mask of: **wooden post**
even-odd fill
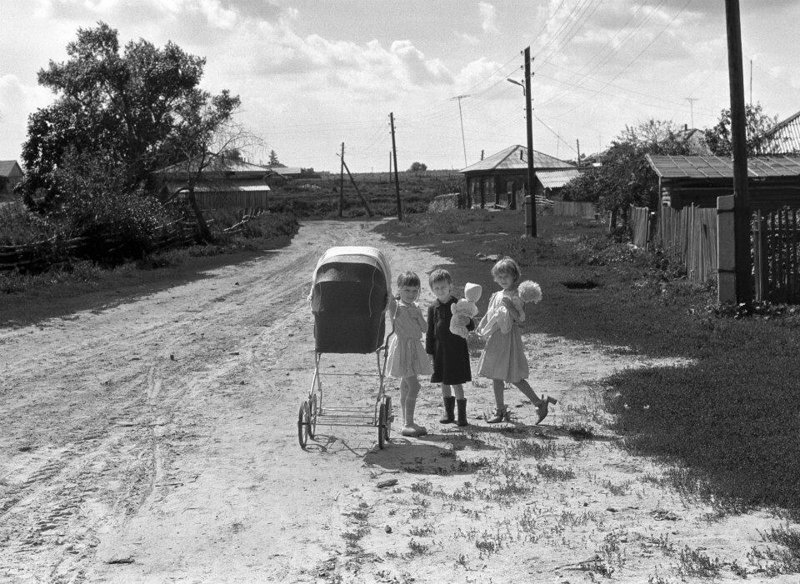
[[[735,206],[734,195],[717,197],[717,231],[718,243],[717,247],[718,293],[718,300],[719,304],[737,302],[736,280],[737,274],[736,268],[735,237]]]
[[[725,0],[728,52],[731,113],[731,136],[733,160],[735,205],[734,212],[735,216],[736,300],[740,303],[752,302],[753,290],[751,268],[750,224],[751,220],[748,186],[746,127],[740,20],[739,0]]]
[[[537,237],[536,210],[535,185],[534,152],[533,148],[531,90],[531,76],[530,65],[531,61],[530,52],[530,45],[524,51],[524,59],[526,110],[527,156],[528,154],[527,169],[529,188],[529,193],[531,197],[532,217],[530,225],[527,229],[526,235],[532,237]]]
[[[755,301],[765,301],[768,297],[768,284],[769,278],[767,228],[766,218],[762,214],[761,210],[757,210],[756,215],[755,230],[753,239],[754,245],[754,251]]]
[[[367,212],[369,217],[373,217],[373,213],[371,209],[368,201],[360,191],[344,159],[342,159],[342,163],[346,171],[357,194],[363,203]]]
[[[344,198],[344,155],[345,145],[342,141],[341,148],[341,153],[340,157],[341,161],[340,168],[340,182],[339,205],[339,211],[338,215],[340,218],[343,216]]]
[[[400,195],[397,162],[397,158],[393,112],[391,112],[390,115],[391,132],[392,140],[392,146],[394,165],[395,186],[398,221],[402,221],[403,219],[402,203]]]

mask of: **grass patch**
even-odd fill
[[[800,530],[786,526],[781,526],[761,533],[762,540],[766,543],[778,544],[779,548],[767,547],[763,549],[753,548],[748,557],[751,562],[760,566],[770,576],[776,576],[781,574],[800,573]]]
[[[520,238],[524,230],[524,213],[470,210],[409,217],[407,221],[383,223],[378,229],[399,243],[410,240],[453,260],[442,267],[451,271],[457,287],[467,281],[483,285],[485,292],[478,309],[484,313],[491,293],[497,289],[490,274],[492,262],[480,259],[493,255],[509,255],[519,262],[524,276],[540,283],[545,297],[539,305],[527,305],[526,330],[627,349],[625,353],[684,359],[690,365],[622,370],[608,380],[605,407],[615,418],[613,429],[626,437],[624,444],[632,453],[657,456],[688,470],[685,477],[671,477],[683,493],[719,501],[728,513],[754,506],[780,506],[800,518],[800,434],[800,392],[795,391],[800,372],[800,307],[775,307],[738,314],[715,309],[715,286],[692,284],[685,279],[683,268],[664,253],[647,253],[608,237],[602,227],[590,222],[547,216],[537,218],[538,238]],[[592,283],[592,289],[567,288],[564,283]],[[574,438],[591,438],[579,431]]]

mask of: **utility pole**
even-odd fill
[[[753,70],[753,61],[754,60],[750,59],[750,69],[749,90],[749,103],[752,108],[753,101],[752,94]]]
[[[746,146],[746,124],[741,37],[741,26],[739,4],[739,0],[725,0],[729,71],[729,76],[731,111],[731,133],[733,157],[734,191],[734,231],[735,283],[736,303],[750,303],[753,298],[750,249],[750,206],[748,188],[748,166]]]
[[[581,166],[581,165],[580,144],[579,139],[576,139],[577,159],[577,166],[579,170]]]
[[[345,145],[342,141],[341,148],[341,153],[340,157],[341,161],[340,168],[340,181],[339,204],[339,212],[338,214],[340,218],[343,216],[344,196],[344,157]]]
[[[393,113],[392,111],[390,114],[390,119],[392,142],[392,146],[394,165],[395,183],[398,222],[403,220],[402,204],[400,195],[397,165],[397,158],[395,136],[395,131]]]
[[[694,102],[698,100],[698,98],[692,97],[686,97],[685,100],[689,102],[690,106],[690,111],[691,129],[694,129],[693,108],[693,106]]]
[[[526,112],[527,152],[527,171],[530,202],[525,201],[528,205],[526,224],[526,235],[530,237],[537,237],[536,207],[535,192],[535,178],[533,140],[532,127],[532,118],[531,73],[530,66],[531,62],[530,51],[530,45],[524,49],[524,61]]]
[[[461,126],[462,139],[462,143],[464,154],[464,161],[465,167],[468,165],[467,158],[465,142],[464,133],[463,117],[462,112],[461,103],[461,99],[466,98],[471,96],[467,94],[462,95],[458,95],[450,100],[458,100],[459,111]]]

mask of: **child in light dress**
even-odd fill
[[[447,424],[457,422],[458,426],[467,426],[467,401],[464,394],[463,384],[472,380],[468,346],[465,338],[451,332],[452,307],[458,300],[453,294],[452,276],[446,270],[436,269],[429,275],[429,284],[437,300],[429,307],[425,350],[432,357],[433,365],[432,383],[440,383],[445,413],[440,423]],[[468,318],[465,326],[468,331],[476,329],[473,318]],[[455,414],[457,408],[457,420]]]
[[[386,367],[389,375],[400,379],[400,403],[404,421],[404,426],[400,433],[404,436],[418,437],[427,434],[426,428],[415,423],[414,419],[416,402],[420,386],[418,376],[431,374],[431,365],[421,342],[421,337],[427,326],[420,308],[415,302],[419,295],[421,283],[419,277],[413,272],[403,272],[397,278],[398,295],[396,303],[392,306],[394,331],[389,343]]]
[[[513,259],[506,257],[498,261],[492,268],[492,277],[502,289],[491,296],[487,312],[479,324],[477,333],[488,339],[478,365],[478,375],[492,379],[496,408],[495,414],[486,421],[490,423],[497,423],[507,419],[507,409],[504,403],[504,390],[506,382],[512,383],[537,407],[537,425],[548,415],[549,404],[554,404],[558,401],[551,397],[538,397],[527,381],[529,370],[524,350],[519,324],[525,320],[525,313],[522,300],[519,296],[519,288],[521,273],[519,266]]]

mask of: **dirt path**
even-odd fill
[[[314,262],[332,245],[377,245],[386,251],[393,267],[424,273],[445,260],[422,250],[388,245],[367,224],[332,222],[305,223],[290,247],[248,263],[215,270],[205,278],[105,310],[83,312],[30,327],[0,330],[0,397],[0,581],[17,582],[490,582],[589,582],[608,575],[625,582],[692,580],[703,559],[719,558],[718,577],[738,580],[737,570],[755,570],[746,555],[759,540],[757,530],[776,523],[767,514],[719,518],[703,505],[687,503],[663,484],[662,470],[647,460],[629,457],[616,444],[616,436],[603,433],[598,381],[620,367],[672,365],[536,334],[526,336],[537,387],[561,400],[546,424],[534,429],[532,407],[516,408],[518,423],[491,427],[475,417],[489,407],[491,388],[479,380],[468,390],[472,425],[465,430],[438,425],[438,389],[425,384],[418,411],[432,435],[420,440],[395,439],[386,450],[378,450],[373,429],[320,427],[308,451],[299,449],[296,433],[297,408],[310,385],[313,368],[312,318],[305,299]],[[368,405],[377,385],[369,378],[330,384],[329,399]],[[375,367],[364,355],[324,360],[325,372]],[[507,399],[512,406],[521,401],[515,392]],[[396,479],[396,485],[379,487],[386,479]]]

